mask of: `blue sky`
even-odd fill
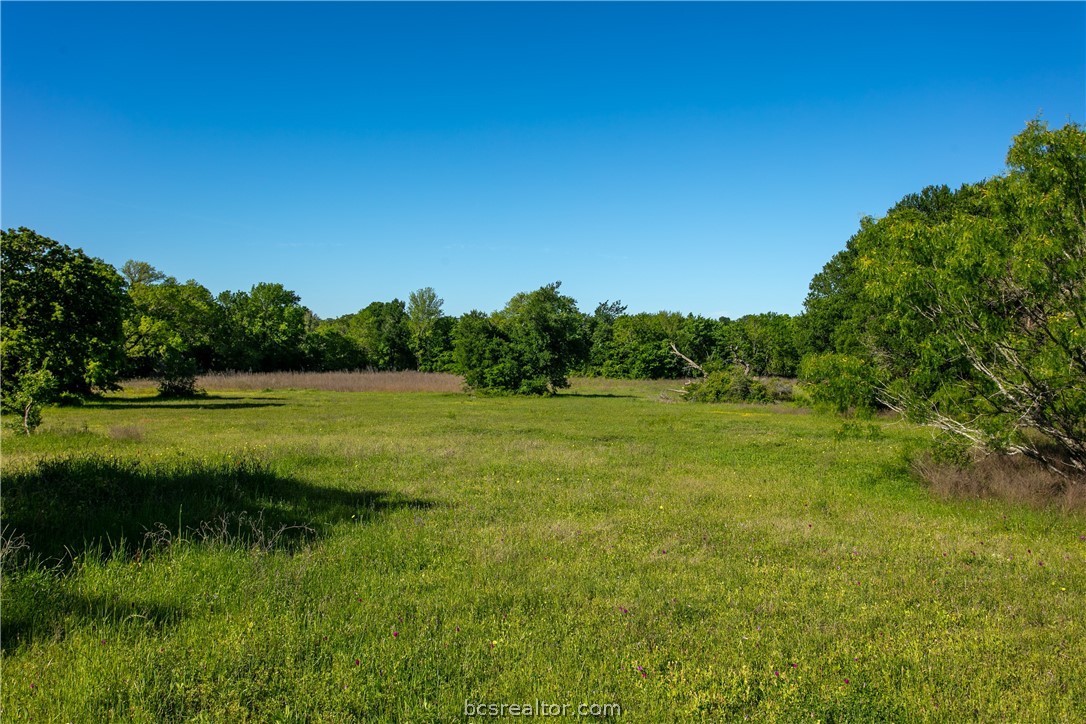
[[[281,282],[321,317],[337,316],[432,285],[451,314],[500,308],[512,295],[558,280],[588,313],[603,299],[621,299],[632,312],[666,309],[711,316],[800,311],[810,278],[849,238],[863,215],[880,215],[904,195],[939,182],[954,187],[1002,173],[1010,139],[1038,114],[1052,126],[1086,121],[1086,4],[1082,3],[530,3],[2,3],[2,227],[26,226],[116,265],[139,258],[180,279],[194,278],[215,292]]]

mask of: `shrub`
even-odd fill
[[[158,383],[158,390],[161,397],[184,398],[199,396],[203,392],[196,387],[197,369],[196,362],[176,348],[170,347],[165,350],[160,358],[156,363],[153,372],[153,377]]]
[[[706,377],[699,381],[689,384],[686,388],[686,400],[698,402],[745,402],[768,403],[774,400],[773,394],[764,382],[748,374],[741,366],[733,365],[728,367],[710,372]]]
[[[800,364],[800,379],[809,384],[808,395],[815,407],[819,407],[839,413],[870,414],[877,407],[875,370],[872,365],[860,358],[844,354],[827,353],[807,355]]]
[[[23,374],[15,385],[3,398],[3,409],[18,416],[9,422],[12,428],[29,435],[42,423],[41,411],[43,404],[49,402],[56,396],[58,384],[56,377],[46,368],[36,372]]]
[[[587,342],[581,317],[572,298],[559,294],[559,281],[529,293],[522,293],[513,297],[502,311],[489,316],[475,310],[461,318],[454,335],[457,365],[468,386],[479,391],[533,395],[553,394],[558,390],[569,386],[568,375],[570,370],[583,363],[587,353]]]

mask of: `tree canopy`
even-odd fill
[[[919,421],[928,422],[981,448],[1029,455],[1062,472],[1086,473],[1086,133],[1075,123],[1054,131],[1036,120],[1016,137],[1007,156],[1008,173],[952,192],[945,187],[931,187],[906,197],[881,219],[866,219],[843,253],[834,258],[812,283],[806,327],[817,349],[849,354],[861,349],[874,369],[879,400]]]
[[[122,325],[128,301],[122,278],[112,266],[26,228],[2,231],[0,293],[3,304],[3,322],[0,326],[0,356],[2,360],[4,389],[18,384],[22,375],[49,370],[59,392],[88,393],[94,388],[105,389],[113,387],[122,374],[125,358],[122,337]]]

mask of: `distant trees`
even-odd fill
[[[217,334],[216,365],[223,369],[263,371],[301,369],[304,359],[302,344],[306,334],[310,312],[300,304],[300,296],[277,283],[257,283],[250,291],[224,292],[219,295],[218,304],[221,309],[220,326]]]
[[[0,291],[3,307],[0,329],[0,362],[3,368],[3,389],[6,394],[18,387],[23,376],[47,370],[53,379],[58,392],[85,394],[95,388],[106,389],[113,387],[123,371],[125,359],[122,337],[122,325],[128,301],[122,277],[108,264],[26,228],[2,231]]]

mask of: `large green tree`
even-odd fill
[[[1086,133],[1075,123],[1053,131],[1041,122],[1033,122],[1016,138],[1007,158],[1008,173],[954,193],[934,193],[905,200],[880,220],[867,222],[854,242],[861,293],[860,314],[867,306],[865,346],[880,371],[882,401],[985,448],[1029,455],[1066,474],[1086,474]]]
[[[407,321],[410,337],[410,347],[416,359],[418,370],[435,371],[441,367],[441,355],[447,348],[449,341],[443,332],[449,328],[441,323],[444,316],[442,310],[443,300],[439,298],[432,287],[426,287],[410,293],[407,308]]]
[[[222,311],[221,331],[217,334],[216,345],[217,366],[224,369],[265,371],[299,369],[304,365],[305,355],[302,344],[312,316],[306,308],[301,305],[299,296],[278,283],[260,283],[253,286],[249,292],[223,292],[217,299]]]
[[[122,324],[128,300],[122,278],[112,266],[26,228],[3,230],[0,246],[2,321],[0,325],[0,358],[4,391],[18,386],[22,375],[49,370],[59,391],[81,394],[114,387],[123,370],[125,361]]]
[[[175,278],[166,276],[145,262],[129,261],[122,268],[122,273],[129,280],[128,291],[131,302],[124,324],[126,352],[128,356],[129,374],[156,378],[161,394],[180,396],[194,393],[196,374],[209,370],[213,361],[215,332],[221,328],[220,309],[210,291],[193,280],[181,284]]]
[[[556,282],[529,293],[520,293],[513,297],[502,310],[488,317],[479,312],[473,312],[461,318],[455,333],[455,353],[459,367],[469,385],[478,389],[512,392],[520,394],[553,394],[558,390],[569,386],[568,373],[586,360],[588,348],[585,320],[577,308],[575,300],[559,292],[560,282]]]

